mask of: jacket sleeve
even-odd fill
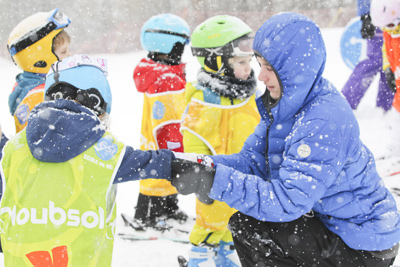
[[[286,155],[283,160],[277,177],[267,178],[259,175],[247,174],[221,164],[216,164],[216,173],[212,189],[209,195],[213,199],[225,202],[230,206],[248,215],[260,220],[276,222],[291,221],[310,211],[321,198],[337,176],[341,165],[344,160],[338,156],[338,152],[343,143],[339,129],[328,123],[320,122],[309,123],[309,127],[305,124],[293,131],[292,138],[287,143]],[[305,151],[310,151],[310,155],[304,155],[308,153],[298,153],[299,149]]]
[[[1,127],[0,130],[0,139],[1,137],[0,142],[0,161],[2,158],[3,149],[5,145],[8,140],[6,136],[1,132]]]
[[[1,127],[0,129],[0,147],[0,164],[3,157],[3,150],[7,141],[8,141],[7,137],[1,132]],[[3,182],[2,177],[2,171],[0,171],[0,200],[2,196],[2,190],[3,189],[2,182]],[[1,165],[0,168],[1,170]],[[1,246],[0,248],[1,250]]]
[[[144,179],[153,178],[164,179],[171,180],[171,162],[175,157],[172,151],[164,149],[143,151],[142,150],[134,149],[130,146],[126,146],[126,150],[124,155],[122,161],[115,178],[113,183],[118,183],[130,181],[134,181]]]

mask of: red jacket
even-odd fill
[[[150,94],[159,93],[169,91],[175,91],[180,90],[185,87],[186,83],[186,75],[185,70],[186,64],[174,65],[166,65],[158,63],[148,58],[144,58],[137,66],[134,71],[133,77],[137,90],[142,93],[146,92]]]

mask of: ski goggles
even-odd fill
[[[49,87],[46,93],[45,99],[48,100],[64,99],[69,100],[76,100],[82,105],[94,111],[97,116],[99,116],[105,112],[107,107],[107,103],[104,100],[99,91],[95,88],[91,88],[83,90],[79,89],[72,85],[68,83],[64,82],[54,83],[51,87]]]
[[[10,45],[9,50],[12,57],[19,52],[35,43],[43,38],[53,31],[59,29],[67,27],[71,22],[69,18],[56,8],[56,9],[47,13],[43,13],[48,17],[45,22],[48,22],[37,30],[33,31],[28,34],[24,36],[13,44]]]
[[[209,48],[200,48],[192,47],[192,55],[200,57],[206,57],[214,55],[217,56],[225,56],[232,57],[236,56],[238,57],[253,56],[254,54],[252,47],[254,37],[245,36],[244,37],[236,39],[230,42],[223,47]]]
[[[165,30],[153,29],[148,29],[144,31],[146,32],[155,33],[159,33],[171,35],[178,36],[183,38],[186,39],[185,45],[186,44],[188,44],[190,40],[190,37],[187,35],[183,33],[179,33]]]
[[[229,43],[233,52],[233,55],[239,57],[252,56],[254,53],[252,48],[253,46],[253,40],[254,38],[246,36],[246,37],[243,38],[239,38]]]

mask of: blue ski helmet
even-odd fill
[[[171,53],[175,43],[180,43],[184,45],[189,44],[190,40],[190,28],[186,21],[178,16],[171,14],[160,14],[152,17],[145,22],[141,30],[141,44],[144,49],[150,52],[155,52],[160,53],[167,54]]]
[[[54,99],[58,99],[52,95],[56,86],[58,90],[64,90],[63,92],[71,91],[71,87],[76,91],[83,92],[78,97],[83,95],[83,105],[88,107],[96,111],[102,107],[104,108],[103,112],[111,113],[112,97],[110,86],[107,79],[107,65],[105,59],[95,58],[82,54],[84,55],[75,55],[56,62],[52,65],[48,74],[47,75],[45,85],[45,100]],[[101,113],[96,112],[96,114],[103,114]],[[82,103],[78,98],[77,100]]]

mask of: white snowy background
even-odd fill
[[[109,80],[113,94],[113,103],[111,115],[112,122],[111,130],[122,142],[135,148],[139,148],[140,132],[143,96],[137,92],[132,77],[134,67],[146,55],[145,51],[123,54],[109,54],[93,55],[108,59]],[[126,241],[121,239],[116,235],[120,232],[132,232],[129,228],[125,227],[120,216],[118,218],[112,266],[137,266],[141,267],[170,266],[178,266],[177,255],[187,256],[191,245],[173,242],[168,240],[146,241]],[[389,116],[375,106],[378,79],[377,76],[355,113],[360,125],[362,141],[377,155],[383,154],[390,140],[388,133],[390,125]],[[344,63],[341,58],[339,46],[343,28],[325,28],[322,29],[328,53],[324,77],[329,79],[340,91],[352,72]],[[0,91],[0,121],[3,131],[8,137],[12,137],[15,132],[14,122],[8,110],[8,96],[15,82],[15,77],[20,71],[11,61],[0,57],[0,80],[3,87]],[[118,213],[124,212],[132,216],[137,199],[139,182],[128,182],[119,186],[117,199]],[[184,60],[187,64],[187,81],[195,81],[197,71],[200,66],[197,61],[190,53],[190,49],[185,49]],[[378,168],[387,186],[391,188],[400,187],[400,175],[388,177],[388,162],[377,162]],[[179,196],[180,202],[180,207],[190,215],[195,217],[195,201],[194,196]],[[253,65],[257,75],[259,69],[254,59]],[[0,266],[4,266],[2,254],[0,254]],[[190,229],[193,222],[192,220],[186,227]],[[400,258],[396,260],[396,264],[400,266]],[[264,87],[259,83],[260,90]],[[400,163],[397,170],[400,171]],[[400,197],[396,197],[399,201]]]

